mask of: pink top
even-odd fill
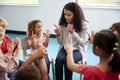
[[[80,64],[79,69],[80,67],[80,71],[84,76],[84,80],[120,80],[118,78],[118,74],[114,74],[110,71],[105,72],[101,71],[98,67],[94,66],[91,66]]]
[[[9,80],[7,76],[7,73],[12,71],[16,69],[18,65],[18,59],[14,57],[11,55],[13,53],[9,54],[11,53],[3,54],[0,53],[0,80]],[[0,51],[1,51],[1,50],[0,49]]]
[[[45,33],[41,34],[40,38],[34,38],[35,45],[43,45],[44,41],[45,43],[46,37],[44,34]],[[32,43],[32,41],[28,39],[28,44],[30,47]],[[32,48],[31,46],[31,54],[34,50]]]

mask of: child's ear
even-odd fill
[[[98,54],[100,50],[101,49],[97,46],[93,46],[93,52],[96,54]]]
[[[97,46],[95,46],[95,49],[97,50],[95,50],[97,54],[97,55],[101,55],[102,49]]]

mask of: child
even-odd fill
[[[15,50],[18,48],[19,40],[19,38],[15,38],[12,42],[12,40],[9,36],[5,35],[5,31],[7,27],[8,23],[7,22],[4,18],[0,17],[0,27],[2,30],[1,29],[2,32],[0,36],[0,41],[1,45],[0,43],[0,48],[3,54],[9,53],[8,52],[7,46],[11,43],[13,42],[14,44],[14,49],[12,55],[13,57],[14,55]],[[8,77],[11,79],[13,79],[15,74],[15,71],[8,73]],[[18,67],[24,62],[20,60],[19,61],[19,66]],[[0,52],[0,54],[1,54],[1,53]]]
[[[28,33],[27,31],[28,39],[28,44],[31,48],[32,52],[37,50],[41,45],[44,45],[46,48],[48,45],[50,34],[50,32],[47,28],[46,33],[42,33],[42,22],[39,20],[31,20],[28,24]],[[39,60],[39,65],[40,63],[39,67],[41,74],[41,80],[48,80],[48,76],[50,63],[48,57],[48,55],[46,55],[46,56]],[[47,63],[47,68],[46,66]],[[46,59],[46,63],[45,61]]]
[[[5,35],[5,31],[8,24],[7,21],[4,18],[0,17],[0,28],[1,28],[1,32],[2,34],[0,35],[1,37],[0,37],[0,40],[1,40],[1,50],[2,50],[3,54],[6,54],[7,53],[7,44],[11,43],[12,42],[12,39],[9,36]],[[14,44],[16,48],[16,45],[18,45],[19,44],[19,38],[15,38],[13,42],[14,42]],[[13,53],[14,53],[14,52]],[[14,54],[13,54],[14,55]]]
[[[79,64],[75,64],[73,60],[73,52],[72,52],[73,50],[72,43],[66,45],[67,57],[67,65],[69,69],[74,71],[78,73],[82,73],[84,75],[84,79],[82,80],[119,80],[118,77],[118,75],[120,71],[120,54],[118,50],[119,50],[118,38],[113,34],[114,33],[108,30],[103,30],[101,31],[96,33],[93,40],[93,53],[98,56],[99,56],[100,60],[100,62],[96,65],[95,66],[89,65]]]
[[[7,78],[7,73],[12,71],[16,69],[18,65],[19,61],[18,63],[19,59],[18,61],[19,52],[19,48],[16,48],[14,56],[13,55],[13,51],[15,46],[13,42],[12,41],[8,42],[7,41],[7,45],[5,41],[6,38],[4,38],[5,31],[2,26],[1,28],[0,26],[0,80],[9,80],[8,76]]]
[[[59,26],[56,26],[55,24],[56,29],[55,30],[57,40],[60,45],[60,47],[57,55],[55,64],[56,76],[56,80],[63,80],[63,67],[64,65],[65,73],[65,80],[72,80],[72,71],[68,69],[66,59],[67,54],[64,48],[65,47],[64,45],[69,42],[70,39],[72,39],[74,48],[73,53],[74,53],[73,55],[75,63],[76,63],[81,60],[85,61],[85,55],[87,48],[88,34],[87,29],[88,31],[88,24],[84,17],[84,15],[81,8],[78,4],[73,2],[70,2],[66,4],[63,9],[62,12],[59,22]]]
[[[30,65],[34,60],[38,58],[40,59],[44,58],[42,57],[47,54],[46,49],[44,46],[39,47],[27,60],[23,63],[23,64],[20,69],[19,68],[15,76],[15,80],[42,80],[39,78],[41,78],[39,70],[35,65]],[[40,65],[41,65],[41,64],[40,63]]]
[[[15,80],[41,80],[40,77],[41,77],[40,74],[39,69],[34,65],[30,65],[34,60],[38,58],[41,59],[42,59],[43,56],[47,54],[47,52],[45,51],[47,51],[45,47],[43,46],[42,46],[35,51],[34,52],[23,64],[20,69],[19,68],[15,76]]]

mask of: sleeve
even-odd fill
[[[88,30],[87,32],[89,25],[88,27],[88,23],[86,22],[84,22],[82,31],[80,33],[76,33],[75,31],[72,33],[71,33],[73,37],[73,39],[74,37],[76,41],[79,45],[83,46],[88,43],[88,38],[89,38],[88,34]]]
[[[82,64],[80,64],[79,67],[80,72],[84,75],[84,80],[90,80],[88,79],[95,80],[93,75],[94,75],[91,70],[90,67],[90,66]]]
[[[0,56],[0,69],[3,71],[7,72],[11,72],[11,71],[16,69],[18,65],[19,62],[17,58],[13,57],[11,56],[13,55],[9,55],[7,54],[9,53],[5,54],[2,56]]]

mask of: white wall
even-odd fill
[[[10,30],[22,31],[26,31],[27,29],[27,24],[29,20],[34,19],[40,19],[43,23],[43,27],[45,28],[49,28],[51,31],[53,35],[54,33],[54,24],[58,24],[58,21],[60,17],[62,9],[67,2],[74,1],[72,0],[46,0],[48,1],[44,0],[40,0],[40,5],[38,6],[13,6],[9,5],[5,6],[6,5],[0,5],[0,16],[5,18],[8,22],[9,25],[7,29]],[[108,28],[113,22],[117,22],[120,21],[120,9],[109,9],[105,8],[107,9],[97,8],[90,8],[82,7],[86,18],[90,23],[89,33],[92,29],[93,30],[97,31],[103,28]]]
[[[89,32],[91,32],[91,30],[98,31],[105,28],[109,28],[114,22],[118,22],[119,21],[120,23],[120,8],[118,9],[103,8],[87,8],[83,7],[84,13],[86,18],[89,22],[90,23]]]

